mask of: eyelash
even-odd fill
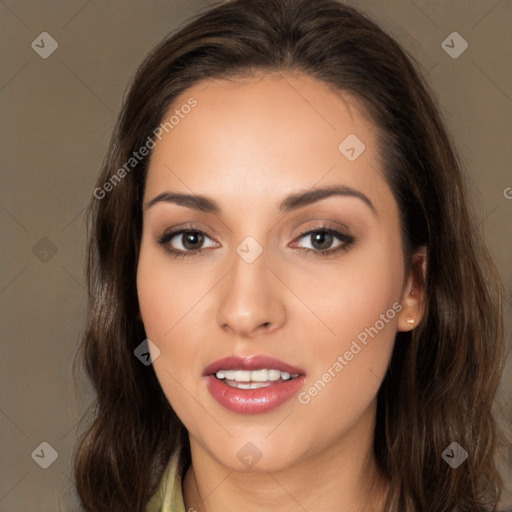
[[[354,241],[354,238],[326,226],[320,226],[317,228],[308,230],[300,234],[297,239],[319,232],[329,234],[343,242],[341,245],[333,249],[319,250],[301,247],[297,249],[305,253],[313,253],[317,255],[327,256],[335,253],[347,251]],[[207,249],[200,249],[192,251],[185,251],[174,249],[169,246],[169,242],[178,235],[186,233],[199,233],[205,237],[210,238],[204,231],[194,226],[191,226],[167,233],[159,237],[157,241],[159,245],[163,247],[165,251],[175,258],[184,258],[198,255]]]

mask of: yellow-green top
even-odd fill
[[[179,455],[179,450],[177,450],[171,459],[157,490],[150,500],[146,508],[146,512],[186,512],[182,492],[182,488],[181,475],[177,472],[177,467]]]

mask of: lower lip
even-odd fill
[[[305,374],[288,381],[280,381],[263,388],[253,389],[240,389],[229,386],[222,381],[218,379],[213,375],[206,376],[206,384],[210,393],[220,405],[233,412],[245,414],[256,414],[270,411],[278,407],[291,398],[299,391],[305,380]]]

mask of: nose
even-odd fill
[[[267,266],[267,259],[265,249],[262,253],[253,263],[248,263],[236,253],[233,259],[233,266],[221,283],[219,288],[217,321],[222,329],[229,332],[238,338],[250,339],[263,333],[271,333],[281,328],[286,322],[286,309],[284,301],[285,288],[281,281],[275,276],[275,270],[271,271]]]

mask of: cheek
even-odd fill
[[[181,320],[186,316],[187,320],[194,317],[194,307],[207,290],[207,283],[202,283],[187,272],[179,265],[173,265],[168,256],[158,249],[147,247],[142,244],[137,273],[137,289],[139,305],[147,336],[161,342],[166,342],[171,339]]]
[[[339,346],[355,338],[359,333],[372,326],[378,321],[382,331],[392,331],[396,324],[396,305],[394,310],[392,306],[400,300],[403,282],[403,260],[400,247],[396,242],[388,242],[384,239],[378,243],[346,254],[335,265],[317,266],[313,274],[302,277],[298,275],[295,279],[300,295],[323,322],[325,326],[326,341]],[[384,328],[379,320],[382,315],[386,315]]]
[[[143,239],[137,272],[137,290],[140,311],[146,335],[158,348],[160,353],[153,364],[157,376],[166,395],[173,406],[182,401],[183,389],[179,383],[192,380],[197,385],[197,356],[204,338],[204,331],[200,326],[205,325],[201,301],[213,285],[208,281],[197,279],[197,272],[192,271],[192,264],[187,271],[184,265],[177,265],[160,249],[145,243]],[[192,387],[187,383],[187,388]]]
[[[358,252],[346,257],[336,270],[329,269],[324,278],[323,294],[316,293],[315,311],[331,331],[328,337],[316,335],[317,342],[310,356],[312,370],[303,395],[297,398],[315,416],[325,416],[325,421],[332,425],[345,425],[358,417],[368,406],[375,396],[385,375],[394,346],[398,312],[402,309],[400,304],[403,273],[403,260],[399,244],[383,241],[379,244],[372,245],[372,250]],[[310,329],[310,338],[314,331]]]
[[[192,285],[189,281],[186,286],[181,282],[184,278],[172,269],[154,249],[142,246],[137,273],[137,289],[140,311],[147,338],[151,340],[158,348],[160,352],[158,357],[153,362],[153,367],[161,387],[169,402],[175,411],[182,411],[187,408],[187,397],[180,385],[188,375],[187,369],[193,360],[194,346],[189,339],[183,339],[182,322],[183,317],[193,315],[193,311],[189,311],[197,300],[197,294],[192,289]]]

